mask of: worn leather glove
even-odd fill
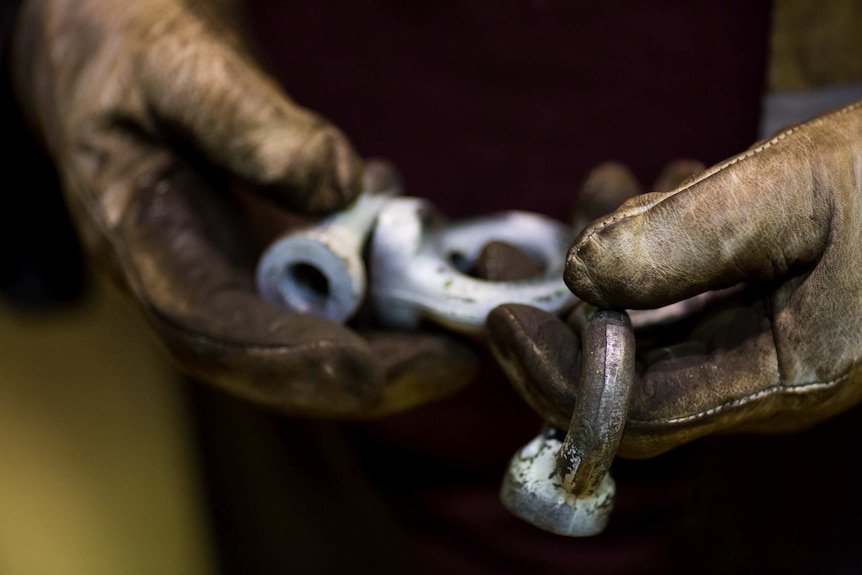
[[[621,457],[650,457],[707,434],[722,432],[778,433],[804,429],[850,408],[862,398],[862,215],[862,101],[791,128],[694,177],[672,191],[636,196],[612,213],[590,224],[578,237],[569,251],[565,279],[575,294],[593,307],[631,310],[657,308],[700,294],[717,295],[695,312],[660,316],[637,329],[638,365],[627,423],[619,450]],[[494,311],[488,323],[497,353],[520,390],[548,421],[568,426],[580,360],[578,335],[561,320],[525,307],[504,307]]]
[[[308,214],[320,214],[341,207],[355,197],[363,183],[370,189],[388,184],[390,177],[379,165],[368,170],[343,134],[321,117],[293,103],[255,63],[235,24],[229,3],[204,0],[25,0],[16,25],[13,57],[14,81],[22,106],[57,165],[71,211],[89,254],[98,266],[113,273],[137,300],[183,370],[243,397],[286,412],[322,416],[364,417],[401,409],[451,392],[469,380],[477,364],[471,350],[461,342],[431,334],[358,333],[314,317],[284,314],[263,303],[256,291],[252,273],[261,248],[251,241],[253,230],[239,216],[228,188],[243,194],[261,193],[279,206]]]

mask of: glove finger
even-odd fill
[[[611,212],[616,209],[627,200],[642,193],[641,187],[634,175],[624,164],[610,161],[598,165],[589,172],[581,188],[574,211],[573,224],[576,233],[581,231],[592,221]]]
[[[530,306],[515,304],[504,304],[492,310],[487,321],[488,342],[497,361],[519,394],[544,420],[561,429],[568,429],[575,405],[576,387],[581,368],[580,339],[570,327],[555,315]]]
[[[774,426],[777,414],[803,401],[806,388],[785,388],[780,385],[777,359],[764,301],[725,306],[681,339],[674,333],[656,339],[676,342],[646,351],[638,350],[638,374],[632,391],[626,428],[619,447],[619,455],[629,458],[648,458],[711,433]],[[584,313],[590,306],[580,304],[567,323],[550,314],[528,306],[504,305],[492,311],[488,324],[491,349],[516,389],[530,406],[554,427],[568,429],[576,403],[582,368],[581,344],[577,326],[585,324]],[[789,425],[803,427],[814,420],[814,416],[800,415],[797,405]]]
[[[231,201],[235,202],[245,221],[254,223],[249,230],[259,251],[262,251],[286,234],[299,229],[313,227],[320,223],[320,217],[286,210],[265,197],[253,192],[249,187],[232,183],[230,189]],[[400,194],[402,186],[399,173],[392,163],[386,160],[375,158],[371,158],[366,161],[362,175],[362,193],[372,194],[385,193]]]
[[[253,284],[251,265],[256,251],[239,241],[247,236],[231,206],[194,173],[178,166],[164,169],[158,176],[145,175],[121,228],[126,257],[137,287],[135,291],[184,370],[218,384],[238,395],[286,412],[329,417],[371,418],[406,409],[448,395],[467,384],[478,369],[477,357],[466,343],[433,334],[382,333],[363,338],[340,325],[308,315],[286,315],[263,303]],[[393,172],[383,164],[368,172],[368,187],[393,185]]]
[[[653,192],[669,192],[680,186],[685,182],[705,170],[706,166],[701,161],[690,159],[678,159],[667,164],[657,178],[652,189]]]
[[[180,163],[167,164],[160,172],[139,177],[133,198],[111,237],[124,277],[182,369],[242,397],[286,412],[325,416],[351,416],[379,402],[384,385],[383,373],[377,366],[365,341],[342,326],[312,316],[286,315],[265,304],[256,293],[247,251],[240,240],[244,234],[231,208],[197,174]]]
[[[380,401],[363,416],[378,417],[404,410],[453,395],[474,380],[479,369],[479,360],[474,350],[469,344],[449,335],[431,333],[387,331],[383,332],[363,333],[385,377],[387,383]]]
[[[807,268],[823,253],[830,236],[830,174],[846,173],[839,164],[843,154],[819,154],[825,161],[814,163],[808,153],[815,137],[830,146],[847,146],[839,137],[826,138],[815,129],[778,137],[709,170],[685,186],[668,193],[650,193],[632,199],[615,212],[585,230],[570,249],[564,279],[577,296],[599,307],[647,309],[660,307],[708,290],[723,288],[745,280],[772,280]]]
[[[633,174],[623,165],[611,162],[598,166],[587,179],[582,194],[589,196],[603,196],[606,192],[614,199],[604,205],[604,209],[596,210],[590,205],[585,205],[584,215],[590,218],[575,225],[581,231],[589,222],[614,210],[627,200],[641,193],[639,186]],[[710,292],[656,309],[629,311],[632,323],[635,328],[644,327],[677,319],[700,310],[714,295]],[[704,170],[705,166],[700,161],[689,159],[679,159],[668,163],[662,170],[652,187],[653,192],[669,192]]]
[[[624,457],[640,458],[653,456],[700,437],[715,433],[741,432],[784,433],[805,429],[841,412],[858,401],[860,392],[852,371],[830,378],[811,378],[800,381],[788,379],[774,333],[770,299],[759,299],[750,292],[741,292],[731,299],[705,313],[695,328],[680,339],[678,326],[670,327],[665,335],[669,345],[639,350],[642,355],[625,435],[618,451]]]
[[[767,304],[764,300],[747,301],[740,299],[713,312],[681,341],[644,352],[639,359],[639,373],[633,393],[627,426],[619,451],[621,456],[636,458],[650,457],[697,438],[717,432],[755,430],[778,413],[788,409],[815,389],[809,386],[784,386],[782,382]],[[811,423],[811,416],[798,412],[795,417],[799,429]]]
[[[517,246],[506,242],[498,241],[492,241],[484,246],[468,273],[473,276],[482,279],[495,282],[509,282],[525,280],[538,275],[544,271],[543,263]]]
[[[323,213],[343,206],[360,192],[362,163],[346,137],[335,127],[317,115],[293,103],[272,79],[263,72],[227,33],[219,34],[183,3],[171,3],[145,40],[146,51],[142,53],[138,76],[149,108],[162,125],[168,126],[213,163],[258,186],[276,202],[288,208],[309,213]]]

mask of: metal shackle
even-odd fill
[[[415,328],[425,318],[462,334],[480,331],[490,310],[503,303],[525,303],[557,314],[574,303],[574,297],[563,282],[562,274],[566,253],[574,237],[573,229],[547,217],[526,212],[513,211],[452,223],[447,222],[427,201],[418,198],[397,196],[396,189],[381,193],[363,193],[352,205],[315,226],[290,232],[271,244],[259,260],[256,274],[258,289],[265,300],[289,312],[314,314],[340,323],[348,321],[366,298],[370,296],[380,323],[394,327]],[[457,266],[454,260],[475,261],[485,245],[492,241],[503,241],[522,248],[545,265],[541,277],[513,282],[493,282],[472,277]],[[362,260],[367,246],[368,262]]]
[[[616,488],[609,471],[623,433],[628,414],[635,373],[635,340],[631,322],[624,312],[596,310],[584,318],[581,328],[582,367],[569,428],[566,432],[547,427],[512,458],[502,484],[500,494],[503,504],[515,515],[547,531],[566,536],[591,536],[601,533],[609,521],[615,498]]]
[[[347,321],[356,311],[366,296],[366,270],[362,255],[363,248],[381,210],[387,200],[397,194],[396,188],[377,193],[363,193],[348,207],[312,227],[289,232],[271,244],[259,260],[256,275],[258,289],[264,299],[274,305],[289,312],[313,314],[340,323]]]
[[[482,329],[490,310],[504,303],[528,304],[556,314],[574,303],[575,298],[562,279],[566,253],[574,238],[573,229],[542,215],[519,211],[510,211],[449,223],[424,199],[399,196],[387,202],[380,213],[369,245],[370,293],[379,321],[387,325],[414,329],[425,319],[459,333],[475,333]],[[457,262],[475,262],[484,247],[492,241],[502,241],[516,246],[541,262],[545,271],[539,276],[519,281],[488,281],[468,275]]]

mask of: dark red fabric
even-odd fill
[[[564,217],[588,168],[609,158],[627,162],[648,185],[666,160],[693,155],[711,164],[748,146],[755,138],[767,43],[768,3],[739,0],[717,3],[678,0],[593,2],[566,0],[421,0],[305,1],[249,0],[255,32],[285,89],[300,103],[321,112],[343,128],[364,155],[382,155],[393,159],[403,172],[408,194],[432,198],[449,216],[482,213],[492,209],[522,208]]]
[[[755,140],[767,44],[769,3],[740,0],[719,3],[675,1],[582,2],[559,0],[412,0],[299,1],[249,0],[252,28],[276,76],[296,101],[325,115],[345,131],[363,155],[388,157],[401,169],[407,194],[430,198],[451,218],[507,209],[525,209],[567,219],[579,186],[591,166],[610,159],[628,163],[647,187],[666,161],[685,155],[711,164],[746,148]],[[498,501],[497,490],[509,457],[538,431],[540,425],[489,360],[483,380],[456,398],[371,424],[346,426],[362,469],[423,553],[422,566],[440,573],[667,573],[680,556],[681,516],[697,452],[685,449],[650,464],[616,466],[620,498],[608,533],[589,540],[570,540],[546,534],[510,516]]]

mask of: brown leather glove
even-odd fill
[[[232,21],[229,3],[206,0],[25,0],[16,25],[13,56],[14,80],[22,106],[57,164],[73,217],[95,264],[113,273],[136,299],[184,370],[243,397],[286,412],[312,415],[362,417],[392,411],[450,393],[469,380],[477,364],[472,352],[463,343],[435,335],[379,333],[362,337],[339,325],[308,316],[288,316],[266,305],[257,295],[252,273],[260,249],[251,241],[252,229],[240,218],[227,188],[238,182],[246,193],[259,192],[282,207],[309,214],[323,213],[343,206],[358,194],[366,168],[343,134],[322,118],[292,102],[255,63]],[[373,169],[368,188],[385,184],[388,177]]]
[[[618,453],[626,457],[650,457],[707,434],[722,432],[787,432],[806,428],[856,405],[862,395],[862,173],[862,101],[791,128],[706,171],[672,191],[636,196],[611,214],[588,225],[569,251],[565,280],[575,294],[587,302],[602,309],[654,309],[700,294],[737,286],[698,311],[648,322],[637,331],[638,365],[627,424]],[[579,366],[579,337],[560,320],[521,306],[496,309],[488,322],[497,353],[523,393],[548,421],[568,425]]]

